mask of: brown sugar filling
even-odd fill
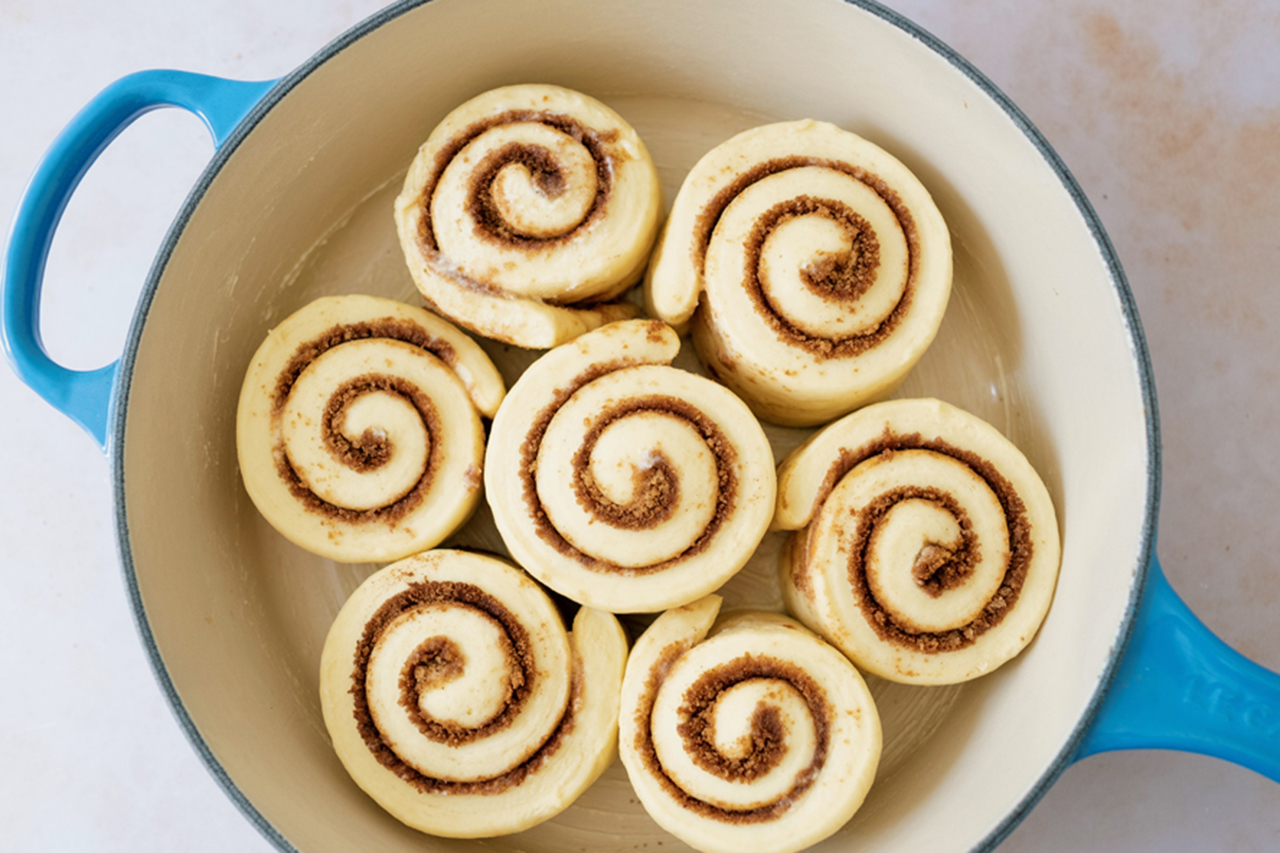
[[[749,186],[769,176],[790,169],[806,167],[828,168],[850,176],[875,192],[892,210],[905,238],[908,251],[908,268],[904,294],[891,312],[873,331],[836,340],[810,335],[787,321],[765,298],[758,276],[760,250],[769,233],[787,218],[808,213],[820,213],[847,227],[854,235],[855,248],[846,258],[837,257],[809,268],[802,275],[825,281],[834,273],[835,287],[826,286],[835,298],[847,299],[843,292],[859,292],[860,282],[874,273],[869,264],[879,265],[879,248],[869,224],[840,201],[801,196],[772,208],[756,223],[748,239],[743,282],[759,313],[781,338],[821,358],[853,357],[876,346],[896,329],[911,306],[918,274],[920,247],[917,229],[911,212],[898,194],[880,177],[853,164],[821,158],[794,156],[767,160],[746,171],[712,197],[697,219],[692,250],[695,269],[702,270],[711,236],[726,207]],[[868,253],[866,261],[859,259],[864,250]]]
[[[869,223],[850,208],[838,202],[821,203],[805,196],[792,202],[802,207],[811,202],[820,209],[830,207],[828,215],[842,225],[850,245],[849,250],[824,256],[801,271],[801,279],[809,290],[832,301],[853,301],[861,297],[873,284],[880,262],[880,250],[879,241]],[[786,215],[774,225],[775,230],[788,218],[801,214],[793,212]]]
[[[660,453],[655,453],[652,463],[646,468],[633,470],[633,498],[627,504],[620,504],[607,497],[595,481],[590,469],[590,456],[596,442],[592,441],[575,454],[573,486],[578,503],[585,511],[615,527],[626,529],[652,529],[670,518],[679,499],[680,489],[678,473],[669,460]]]
[[[277,417],[283,409],[290,391],[300,375],[315,359],[335,346],[351,341],[378,338],[399,340],[432,353],[451,368],[456,368],[458,357],[451,344],[442,339],[435,337],[412,321],[393,317],[336,325],[317,337],[300,345],[278,376],[272,398],[272,414]]]
[[[436,742],[458,745],[482,738],[492,732],[483,726],[471,728],[453,722],[434,719],[421,708],[420,699],[425,692],[439,687],[461,676],[465,670],[465,657],[459,647],[446,636],[435,636],[424,641],[404,663],[399,681],[400,692],[399,703],[406,714],[424,736]],[[504,710],[511,708],[512,696],[517,688],[523,684],[523,669],[509,664],[517,659],[512,643],[504,631],[499,631],[500,650],[508,665],[508,691],[503,706]],[[493,620],[501,629],[506,627]]]
[[[677,803],[701,816],[733,824],[763,823],[780,817],[816,781],[828,754],[833,710],[821,686],[798,665],[769,656],[748,653],[704,672],[685,692],[678,713],[683,721],[677,729],[689,757],[700,767],[726,780],[748,782],[773,769],[786,753],[785,729],[777,708],[760,702],[751,721],[752,750],[740,760],[727,757],[715,750],[711,713],[721,693],[738,684],[755,679],[785,681],[805,699],[815,726],[814,758],[796,777],[790,789],[768,805],[743,811],[726,809],[688,794],[667,775],[658,758],[651,731],[653,706],[659,689],[672,665],[691,645],[683,640],[666,648],[652,667],[636,711],[637,732],[635,746],[646,768]]]
[[[680,399],[664,396],[649,396],[630,399],[600,412],[593,421],[573,459],[573,487],[580,506],[586,511],[615,527],[626,529],[650,529],[667,520],[675,509],[680,493],[679,473],[665,455],[655,451],[651,466],[633,473],[635,483],[633,500],[625,505],[615,503],[606,497],[595,483],[590,472],[591,459],[600,436],[612,424],[628,416],[648,412],[674,416],[694,427],[709,442],[726,443],[717,425],[694,407]],[[733,490],[735,484],[730,459],[722,460],[717,456],[720,490]],[[722,524],[722,514],[718,511],[709,527]],[[715,532],[709,529],[704,536]]]
[[[863,581],[867,599],[875,599],[867,574],[869,568],[867,556],[874,552],[882,518],[898,503],[910,500],[923,500],[937,505],[952,515],[961,529],[961,544],[954,550],[938,543],[927,543],[917,555],[911,571],[917,586],[933,598],[939,598],[947,591],[962,585],[973,572],[980,557],[971,520],[960,505],[952,496],[934,488],[904,487],[884,492],[859,512],[851,562],[857,562],[856,572]],[[915,638],[927,632],[898,614],[890,616],[887,608],[877,604],[899,631]]]
[[[888,315],[872,330],[842,338],[828,338],[810,334],[789,321],[769,299],[762,275],[761,253],[768,236],[784,223],[798,216],[819,214],[839,224],[850,240],[850,250],[822,258],[801,271],[801,277],[807,288],[831,302],[853,302],[863,295],[874,282],[879,263],[879,242],[867,221],[841,201],[800,196],[770,208],[756,220],[745,247],[743,285],[758,313],[780,337],[820,358],[852,357],[873,348],[892,333],[908,310],[911,292],[909,287]]]
[[[959,587],[972,572],[980,557],[971,547],[971,525],[966,516],[960,516],[965,540],[963,548],[954,549],[942,543],[928,542],[918,553],[911,569],[911,573],[917,585],[933,598],[940,598],[944,592]]]
[[[357,730],[376,761],[422,793],[477,794],[496,794],[520,783],[552,756],[572,729],[583,700],[582,668],[575,649],[570,697],[564,714],[547,741],[528,760],[493,778],[471,782],[459,782],[431,777],[405,763],[384,739],[370,712],[365,685],[370,657],[383,630],[401,614],[425,605],[447,603],[472,608],[497,622],[511,647],[508,655],[511,691],[504,709],[480,727],[466,730],[445,726],[423,733],[437,741],[456,745],[485,737],[511,725],[537,685],[537,670],[528,633],[511,612],[495,598],[474,585],[449,581],[430,581],[411,584],[407,589],[387,600],[370,618],[354,651],[351,693]],[[416,691],[455,677],[455,667],[461,666],[461,653],[447,637],[426,638],[406,663],[401,679],[398,703],[403,707],[417,709]],[[406,679],[412,682],[406,699]]]
[[[824,501],[837,482],[856,465],[874,456],[906,449],[923,449],[951,457],[967,466],[988,484],[1000,503],[1008,529],[1009,553],[1001,585],[977,616],[967,624],[945,632],[920,631],[898,621],[873,597],[866,578],[866,556],[876,523],[894,502],[915,497],[936,501],[956,515],[955,500],[935,490],[907,488],[890,493],[860,511],[850,551],[848,579],[865,618],[882,640],[927,654],[946,653],[968,647],[989,630],[998,625],[1015,606],[1026,578],[1033,552],[1032,535],[1025,505],[1012,485],[989,460],[937,438],[926,440],[918,433],[897,436],[887,428],[881,437],[852,452],[842,450],[819,490],[818,504]],[[933,582],[938,595],[963,581],[974,565],[977,546],[966,515],[956,514],[965,544],[953,557],[958,564],[950,570],[928,569],[926,565],[940,555],[925,555],[923,567],[918,558],[914,573],[930,572],[926,583]]]
[[[371,428],[366,429],[355,441],[348,437],[345,426],[348,405],[363,395],[375,390],[391,392],[406,396],[404,387],[395,387],[388,381],[391,377],[367,375],[347,381],[334,390],[322,418],[322,437],[325,445],[332,455],[348,468],[363,472],[375,470],[390,461],[394,447],[388,437]]]
[[[367,430],[356,444],[333,428],[340,423],[345,407],[357,396],[376,391],[397,394],[417,410],[429,435],[433,436],[422,474],[406,492],[381,507],[365,510],[356,510],[334,504],[316,495],[293,466],[282,441],[278,441],[275,455],[278,473],[285,482],[292,496],[309,511],[348,523],[383,523],[394,524],[423,502],[430,488],[436,471],[443,462],[444,443],[442,422],[431,400],[412,384],[398,377],[375,374],[368,374],[349,380],[337,389],[326,408],[322,425],[324,444],[338,460],[357,470],[371,470],[384,462],[380,455],[390,456],[391,443]]]
[[[589,471],[591,451],[603,430],[617,419],[639,412],[657,412],[680,418],[699,432],[715,459],[718,479],[717,504],[711,519],[698,538],[685,550],[668,560],[642,567],[624,567],[583,553],[566,540],[552,524],[537,494],[536,479],[537,456],[544,434],[556,412],[580,388],[599,377],[637,363],[624,360],[594,365],[555,393],[552,402],[537,415],[521,447],[521,475],[524,501],[540,538],[565,555],[594,571],[631,575],[657,573],[706,550],[728,516],[734,511],[738,485],[735,472],[737,452],[716,423],[687,401],[657,394],[627,400],[600,413],[589,428],[585,441],[573,458],[575,496],[583,509],[613,526],[631,529],[652,528],[670,516],[679,487],[677,474],[663,456],[650,470],[641,473],[637,498],[624,507],[607,499],[593,482]]]
[[[461,677],[465,671],[466,657],[462,650],[449,638],[441,635],[429,638],[421,643],[406,662],[401,677],[400,685],[402,693],[401,704],[407,707],[417,704],[416,697],[426,691],[440,687]],[[505,658],[510,658],[509,640],[503,648]],[[413,695],[413,702],[408,700]]]
[[[507,165],[517,163],[524,165],[529,171],[540,192],[549,199],[558,197],[565,191],[565,179],[557,162],[550,151],[541,146],[510,143],[490,153],[477,165],[468,196],[467,209],[476,225],[476,233],[482,237],[513,246],[534,247],[563,239],[565,235],[542,237],[523,233],[515,229],[503,218],[494,201],[492,187],[499,172]]]
[[[393,449],[386,438],[368,429],[353,442],[342,430],[347,406],[363,393],[382,391],[403,397],[419,412],[428,434],[434,437],[423,473],[409,490],[384,506],[369,510],[354,510],[327,502],[313,493],[292,465],[285,449],[279,424],[288,396],[301,373],[322,354],[343,343],[374,338],[398,340],[432,353],[453,369],[459,359],[451,344],[433,336],[412,321],[390,317],[377,320],[335,325],[319,336],[300,345],[278,376],[272,398],[274,449],[277,471],[293,496],[309,511],[349,523],[381,522],[394,524],[421,503],[429,489],[434,472],[442,462],[442,423],[430,399],[414,386],[400,378],[378,374],[368,374],[350,379],[334,390],[326,407],[321,427],[324,444],[339,462],[354,470],[365,471],[376,469],[389,460]]]
[[[439,256],[430,207],[439,181],[450,162],[472,141],[488,130],[501,125],[526,122],[543,124],[561,131],[585,147],[596,164],[597,190],[594,202],[581,222],[567,233],[548,238],[534,238],[518,234],[503,223],[492,203],[491,188],[498,171],[509,162],[522,162],[529,168],[540,188],[550,197],[558,194],[559,170],[545,150],[538,146],[513,143],[486,157],[472,176],[468,196],[468,209],[475,223],[477,236],[506,245],[533,248],[565,241],[603,215],[612,189],[613,177],[612,156],[608,146],[617,139],[617,131],[600,132],[583,125],[568,115],[544,111],[510,110],[474,123],[457,134],[437,153],[431,172],[417,201],[419,211],[418,238],[421,250],[429,260]],[[496,290],[491,285],[454,272],[453,277],[462,283],[489,292]]]

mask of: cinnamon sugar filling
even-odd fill
[[[663,413],[683,420],[699,432],[715,459],[718,479],[717,504],[710,522],[695,541],[681,553],[668,560],[638,568],[625,567],[581,552],[565,539],[552,524],[537,493],[536,478],[537,455],[544,434],[556,412],[579,389],[599,377],[635,364],[627,359],[592,366],[556,392],[551,403],[537,415],[521,447],[520,475],[523,482],[523,497],[539,537],[562,554],[595,571],[632,575],[658,572],[705,551],[735,506],[737,487],[735,468],[737,452],[716,423],[687,401],[655,394],[627,400],[601,412],[592,422],[584,441],[573,458],[575,496],[583,510],[613,526],[628,529],[653,528],[670,516],[679,492],[679,474],[665,457],[657,455],[651,468],[637,473],[636,498],[624,506],[607,499],[593,481],[589,470],[591,453],[602,431],[616,420],[640,412]]]
[[[565,234],[547,238],[534,238],[517,233],[504,223],[493,205],[491,189],[494,179],[502,167],[512,162],[522,162],[530,171],[539,187],[551,199],[564,189],[561,174],[550,153],[540,146],[511,143],[488,155],[471,176],[468,198],[468,210],[475,222],[477,236],[505,245],[533,249],[567,240],[603,215],[612,189],[613,173],[608,145],[616,140],[618,133],[613,130],[602,132],[586,127],[568,115],[546,111],[510,110],[474,123],[455,135],[437,154],[429,177],[417,202],[419,211],[418,240],[424,255],[430,259],[440,254],[435,238],[430,207],[439,181],[448,165],[468,144],[491,128],[506,124],[527,122],[544,124],[565,133],[586,148],[596,165],[597,190],[594,202],[581,222]],[[457,273],[458,280],[485,290],[492,290],[491,285]]]
[[[285,482],[291,494],[309,511],[350,523],[384,522],[393,524],[421,503],[430,485],[433,473],[442,461],[441,440],[433,440],[423,474],[408,491],[382,507],[369,510],[353,510],[327,502],[313,493],[289,461],[281,436],[279,421],[292,388],[304,370],[321,355],[334,347],[348,342],[375,338],[397,340],[432,353],[452,369],[457,366],[458,356],[451,344],[430,334],[414,322],[393,317],[335,325],[317,337],[300,345],[277,377],[271,411],[275,441],[273,450],[278,474]],[[375,391],[397,394],[414,406],[421,416],[428,434],[439,437],[442,429],[440,418],[429,398],[415,387],[400,378],[378,374],[367,374],[349,380],[335,389],[326,407],[321,426],[323,443],[340,463],[356,471],[371,471],[386,463],[394,450],[388,440],[371,429],[352,441],[343,430],[346,407],[362,394]]]
[[[824,478],[817,501],[820,505],[842,477],[865,459],[899,450],[922,449],[948,456],[971,468],[991,488],[1001,506],[1008,530],[1009,554],[1001,585],[974,619],[964,625],[946,632],[928,632],[897,620],[873,596],[866,577],[867,556],[878,522],[892,505],[900,501],[919,497],[936,503],[953,515],[961,528],[962,546],[954,552],[937,544],[922,550],[912,570],[918,584],[935,598],[964,582],[976,563],[976,538],[970,521],[953,497],[931,488],[905,488],[893,490],[858,512],[855,533],[851,542],[848,569],[849,582],[865,619],[881,639],[926,654],[946,653],[967,647],[1001,622],[1017,603],[1033,554],[1031,527],[1024,504],[1012,485],[989,460],[937,438],[926,440],[918,433],[895,435],[887,427],[883,436],[854,451],[843,450]]]
[[[376,374],[366,374],[347,381],[337,388],[331,396],[322,419],[322,434],[325,445],[339,462],[358,471],[372,470],[387,462],[393,449],[389,440],[367,429],[354,443],[341,430],[346,408],[355,399],[364,394],[377,391],[394,394],[403,398],[419,413],[428,434],[434,437],[421,475],[408,491],[381,507],[367,510],[355,510],[337,505],[323,499],[312,491],[291,463],[282,440],[278,438],[275,455],[277,472],[285,482],[292,496],[309,511],[348,523],[395,523],[421,504],[430,488],[435,473],[443,461],[442,422],[430,398],[410,383],[398,377]]]
[[[447,341],[435,337],[412,321],[391,317],[374,320],[335,325],[317,337],[300,345],[293,356],[278,376],[272,398],[272,416],[277,417],[282,411],[290,391],[300,375],[316,358],[335,346],[351,341],[373,338],[382,338],[398,340],[432,353],[452,369],[458,364],[458,355]]]
[[[767,236],[786,220],[800,215],[821,214],[840,224],[850,236],[851,251],[812,264],[800,273],[810,289],[837,301],[853,300],[868,288],[879,263],[879,243],[867,221],[842,202],[803,195],[773,207],[757,220],[748,238],[744,268],[744,285],[757,311],[780,338],[823,359],[853,357],[875,347],[896,329],[909,310],[916,288],[920,251],[918,231],[911,213],[898,194],[880,177],[850,163],[813,157],[791,156],[765,161],[744,172],[712,198],[698,216],[692,250],[695,269],[702,270],[712,234],[726,207],[749,186],[773,174],[795,168],[814,166],[834,170],[850,176],[875,192],[893,211],[909,248],[907,278],[903,295],[888,316],[871,331],[837,340],[808,334],[784,318],[767,299],[759,279],[760,251]]]
[[[430,777],[404,762],[384,739],[375,722],[368,703],[365,684],[371,655],[384,629],[399,616],[423,605],[445,603],[468,607],[497,623],[505,640],[504,655],[509,663],[510,693],[501,711],[480,726],[468,729],[430,719],[419,709],[418,698],[421,692],[460,676],[465,663],[460,650],[452,640],[442,636],[426,638],[404,665],[400,679],[397,704],[408,713],[423,734],[435,741],[455,745],[482,739],[511,725],[537,686],[538,673],[528,632],[502,603],[475,585],[452,581],[427,581],[414,584],[386,601],[368,621],[354,651],[352,679],[353,714],[359,734],[377,762],[423,793],[495,794],[519,784],[554,754],[574,724],[574,715],[582,702],[581,665],[575,650],[570,695],[564,715],[542,747],[526,761],[493,778],[468,783]]]
[[[653,706],[659,689],[672,665],[692,645],[686,640],[667,646],[652,667],[636,711],[637,732],[635,746],[645,766],[674,801],[702,816],[732,824],[763,823],[780,817],[816,781],[828,754],[832,719],[835,712],[820,685],[796,664],[769,656],[748,653],[704,672],[685,692],[678,713],[683,722],[677,728],[685,750],[697,766],[726,780],[749,782],[767,773],[780,762],[786,751],[786,730],[777,708],[765,703],[758,704],[752,716],[750,733],[752,745],[747,755],[740,759],[728,758],[715,749],[712,712],[721,694],[740,683],[755,679],[785,681],[804,698],[814,722],[815,748],[813,759],[796,777],[790,789],[768,805],[741,811],[726,809],[690,795],[666,774],[656,753],[651,730]]]
[[[757,312],[780,337],[821,358],[838,358],[855,356],[876,346],[896,329],[909,306],[912,288],[908,287],[891,312],[872,330],[842,338],[827,338],[810,334],[788,320],[770,301],[762,277],[761,255],[765,241],[774,230],[795,217],[817,214],[834,221],[843,229],[851,245],[850,250],[823,258],[801,270],[801,278],[808,289],[832,303],[854,302],[871,287],[879,264],[879,242],[867,221],[841,201],[821,199],[805,195],[775,205],[756,220],[745,247],[743,284]]]

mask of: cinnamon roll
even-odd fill
[[[818,425],[890,393],[934,339],[949,297],[953,264],[947,226],[925,187],[902,163],[869,141],[829,124],[809,120],[766,125],[739,134],[703,156],[684,181],[649,267],[645,288],[648,313],[683,330],[690,322],[697,352],[710,371],[736,392],[765,420],[795,426]]]
[[[1060,559],[1059,533],[1050,494],[1025,456],[995,429],[974,416],[938,400],[894,400],[864,408],[817,433],[781,463],[775,529],[796,531],[781,557],[780,573],[786,605],[800,620],[847,654],[860,669],[893,681],[920,684],[958,683],[988,673],[1018,654],[1035,635],[1052,601]]]
[[[344,604],[326,639],[321,662],[321,698],[324,717],[336,753],[356,783],[387,811],[414,829],[449,837],[484,837],[516,832],[546,820],[566,808],[605,770],[615,754],[619,692],[627,651],[626,638],[615,616],[587,608],[580,609],[568,634],[548,595],[517,569],[496,558],[468,552],[441,550],[415,555],[371,575]]]
[[[881,751],[881,726],[873,700],[859,673],[843,655],[784,615],[760,612],[737,613],[715,622],[721,599],[713,595],[661,615],[637,641],[628,661],[622,691],[619,743],[620,756],[642,805],[661,826],[696,849],[710,853],[786,853],[802,849],[833,834],[858,810],[873,780]]]
[[[272,330],[254,356],[242,386],[237,415],[237,452],[245,489],[263,516],[284,536],[309,551],[342,562],[386,561],[435,546],[468,519],[480,500],[485,435],[480,415],[493,416],[505,394],[501,376],[486,354],[464,333],[423,309],[376,297],[352,295],[321,298],[301,309]]]
[[[613,301],[640,279],[657,231],[661,208],[661,188],[654,164],[635,130],[606,105],[578,92],[549,85],[522,85],[491,90],[454,109],[433,131],[411,165],[394,209],[400,240],[413,279],[431,307],[477,334],[529,348],[551,348],[601,324],[637,315],[636,305]]]
[[[493,423],[486,458],[486,491],[497,528],[514,559],[540,581],[577,602],[615,612],[655,611],[689,602],[716,589],[744,565],[767,530],[775,494],[773,456],[765,434],[746,406],[728,390],[708,379],[668,366],[681,346],[675,331],[658,321],[633,320],[608,325],[553,350],[534,362],[513,386]]]

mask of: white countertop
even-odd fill
[[[1280,671],[1280,455],[1275,438],[1280,427],[1280,5],[1268,0],[1206,2],[951,0],[894,0],[891,5],[961,52],[1011,97],[1054,145],[1095,206],[1121,258],[1140,311],[1156,375],[1164,451],[1159,551],[1170,582],[1211,629],[1258,663]],[[153,679],[131,618],[113,542],[112,501],[105,460],[89,437],[1,368],[0,475],[0,680],[0,850],[261,851],[272,849],[223,794],[187,743]],[[279,77],[382,4],[374,0],[172,3],[13,0],[0,5],[0,210],[7,221],[35,164],[61,127],[104,85],[131,71],[168,66],[247,80]],[[74,197],[55,243],[45,287],[43,331],[51,352],[70,367],[94,368],[119,355],[137,294],[169,222],[212,151],[204,129],[188,114],[167,111],[145,117],[110,148]],[[1214,850],[1239,852],[1280,850],[1280,785],[1221,761],[1190,755],[1149,752],[1099,755],[1069,768],[1001,852]]]

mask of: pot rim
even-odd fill
[[[1036,783],[970,853],[988,853],[1000,845],[1025,818],[1070,764],[1112,685],[1133,631],[1138,607],[1154,552],[1161,483],[1161,445],[1154,375],[1136,303],[1115,250],[1099,218],[1066,164],[1021,109],[993,82],[954,49],[901,14],[872,0],[843,0],[906,33],[945,60],[995,102],[1046,161],[1074,203],[1102,257],[1119,302],[1139,380],[1144,409],[1147,442],[1146,493],[1138,561],[1116,641],[1087,706],[1055,758],[1048,765]],[[359,39],[432,0],[400,0],[349,28],[272,86],[236,126],[202,172],[164,238],[140,294],[120,360],[107,423],[107,450],[114,498],[116,544],[134,620],[155,677],[182,731],[224,793],[271,844],[284,853],[302,853],[250,802],[213,753],[187,711],[170,676],[152,631],[141,595],[130,546],[124,475],[124,445],[129,393],[141,337],[157,287],[179,239],[203,196],[235,151],[269,111],[310,74]]]

